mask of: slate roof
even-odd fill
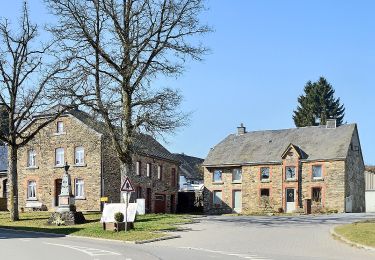
[[[150,135],[143,134],[139,134],[135,140],[134,145],[134,149],[136,153],[167,160],[171,161],[178,162],[174,155],[171,153],[162,145]],[[74,110],[70,110],[65,114],[70,114],[97,132],[102,134],[106,134],[107,130],[106,125],[102,122],[101,122],[94,118],[89,114],[83,111],[76,109],[72,109]]]
[[[204,160],[204,159],[183,154],[174,154],[174,155],[180,162],[180,175],[185,176],[186,179],[197,180],[203,180],[203,176],[201,172],[199,170],[199,166],[200,168],[202,164]]]
[[[0,146],[0,174],[2,173],[6,173],[8,169],[8,147],[6,146]]]
[[[356,128],[356,124],[347,124],[332,129],[324,126],[306,127],[278,130],[254,131],[240,135],[236,134],[231,134],[213,148],[209,153],[203,165],[207,166],[224,165],[258,164],[265,163],[278,163],[282,161],[281,157],[286,148],[291,144],[302,150],[307,160],[345,159],[347,154],[353,133]]]

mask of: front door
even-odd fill
[[[147,188],[146,193],[146,211],[147,213],[151,213],[151,196],[152,196],[151,192],[151,188]]]
[[[287,188],[286,191],[286,212],[289,213],[295,211],[295,189],[293,188]]]
[[[59,196],[61,193],[62,179],[56,179],[55,182],[55,201],[54,203],[55,207],[58,207],[59,200]]]
[[[237,190],[238,191],[233,191],[233,208],[234,212],[239,213],[241,213],[242,207],[242,192]]]
[[[166,213],[166,195],[162,194],[155,194],[155,202],[154,213]]]

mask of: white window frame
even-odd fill
[[[36,167],[36,153],[34,149],[30,149],[29,151],[28,149],[28,156],[27,167],[34,168],[32,167]]]
[[[319,165],[312,165],[312,178],[315,180],[323,179],[323,167],[320,163]],[[314,176],[314,169],[316,168],[320,168],[320,176]]]
[[[146,166],[146,175],[147,177],[151,177],[151,163],[147,163]]]
[[[162,167],[163,166],[159,165],[158,166],[157,176],[159,180],[162,180]]]
[[[84,147],[80,146],[76,147],[75,148],[75,165],[84,165],[85,163],[85,154]]]
[[[75,179],[75,198],[82,199],[86,198],[85,197],[84,188],[84,180],[82,179]]]
[[[216,207],[221,207],[223,203],[222,198],[222,190],[217,190],[213,191],[213,206]],[[220,196],[217,195],[220,194]]]
[[[28,180],[27,193],[27,200],[35,200],[37,199],[36,194],[36,181],[30,180],[29,182]]]
[[[63,121],[57,121],[56,128],[56,133],[60,134],[64,133],[64,125]]]
[[[55,166],[64,166],[65,161],[64,158],[64,148],[60,147],[55,149]]]
[[[288,180],[296,180],[297,178],[297,167],[295,166],[286,166],[285,169],[285,179]],[[287,169],[288,168],[294,168],[294,178],[288,178]]]
[[[140,176],[141,174],[141,163],[142,162],[138,161],[136,163],[136,175]]]
[[[242,181],[242,169],[240,168],[235,168],[234,170],[233,168],[232,175],[232,182],[239,183],[243,182]],[[235,179],[236,173],[237,171],[237,175],[238,173],[240,177],[239,179]]]
[[[222,177],[223,173],[222,170],[217,170],[219,169],[215,170],[214,171],[212,177],[213,178],[213,182],[215,183],[219,183],[223,182],[223,175]],[[216,173],[220,173],[220,179],[216,179],[215,176]]]

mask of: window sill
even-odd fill
[[[62,132],[60,133],[53,133],[52,136],[56,136],[65,135],[66,133],[67,132]]]
[[[85,167],[88,165],[85,163],[83,164],[74,164],[73,167]]]
[[[75,200],[86,200],[86,198],[84,197],[75,197]]]
[[[38,169],[40,168],[37,166],[30,166],[26,167],[27,170],[31,170]]]
[[[263,179],[265,180],[261,180],[261,183],[268,183],[272,182],[268,179]]]
[[[285,182],[297,182],[297,179],[286,179]]]
[[[242,184],[242,181],[232,181],[232,184]]]
[[[64,165],[55,165],[54,168],[64,168]]]
[[[320,181],[324,181],[324,178],[313,178],[312,181],[316,181],[316,182]]]
[[[36,198],[27,198],[27,200],[25,201],[30,202],[34,202],[39,200]]]
[[[213,185],[223,185],[225,183],[223,182],[212,182]]]

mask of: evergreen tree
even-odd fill
[[[337,126],[343,125],[343,120],[345,113],[345,109],[343,104],[340,104],[340,98],[335,98],[334,95],[335,91],[332,86],[327,81],[324,77],[320,77],[318,81],[314,82],[308,81],[303,89],[305,93],[298,98],[298,102],[299,104],[297,108],[294,112],[293,119],[297,127],[310,126],[315,126],[320,124],[325,125],[327,119],[336,119]]]

